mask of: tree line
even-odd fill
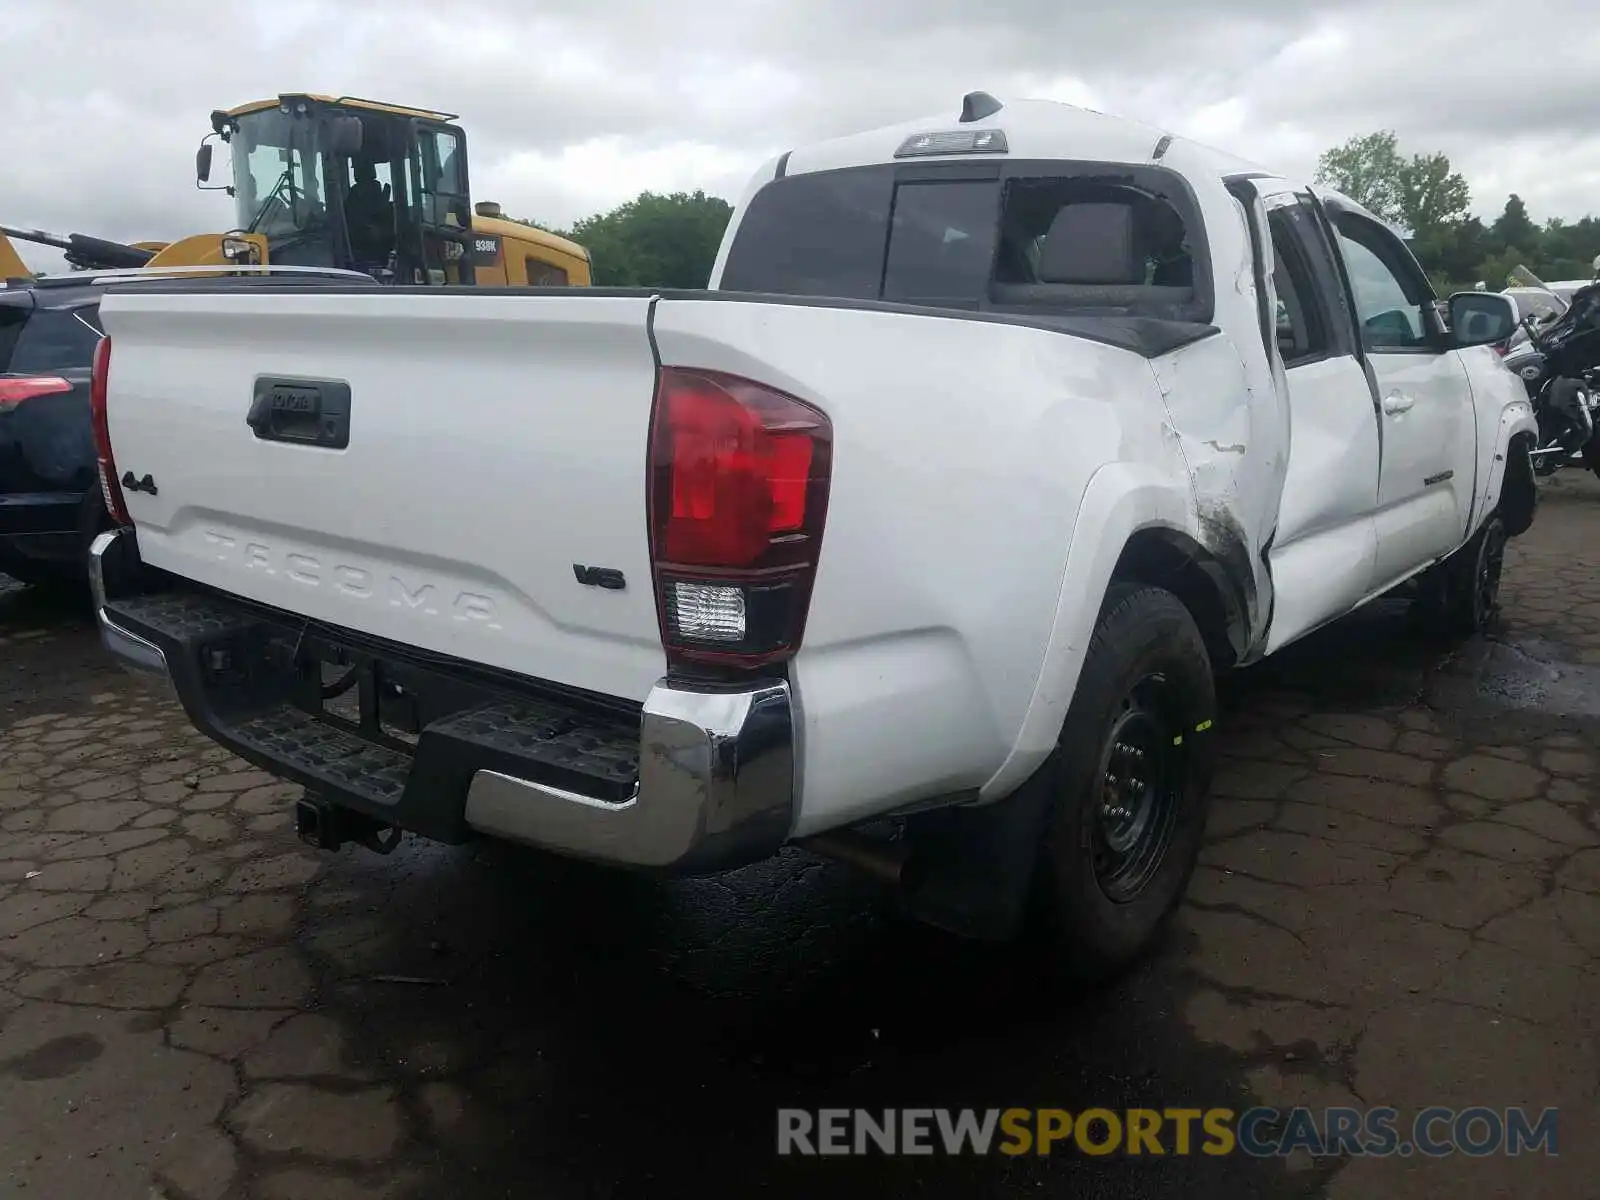
[[[1411,247],[1441,295],[1470,288],[1480,280],[1492,291],[1507,286],[1507,272],[1521,263],[1545,280],[1591,278],[1594,258],[1600,254],[1600,218],[1589,215],[1570,223],[1554,217],[1537,224],[1519,195],[1510,194],[1500,215],[1488,223],[1470,214],[1471,190],[1444,153],[1402,155],[1394,131],[1380,131],[1351,138],[1320,156],[1315,180],[1345,193],[1388,222],[1409,231]],[[733,208],[727,201],[701,191],[660,194],[647,191],[609,211],[583,218],[567,228],[525,221],[578,242],[589,249],[595,286],[704,288]]]
[[[704,288],[708,282],[722,236],[733,211],[728,201],[699,191],[659,194],[647,191],[609,211],[587,217],[565,228],[530,220],[522,222],[572,240],[589,250],[593,285],[611,287]]]
[[[1590,215],[1570,223],[1556,217],[1537,224],[1518,194],[1510,194],[1500,215],[1487,224],[1469,212],[1471,198],[1468,185],[1444,153],[1402,155],[1395,132],[1385,130],[1354,137],[1321,155],[1315,181],[1345,193],[1381,218],[1410,232],[1410,246],[1441,295],[1470,288],[1480,280],[1492,291],[1507,286],[1507,273],[1521,263],[1543,280],[1588,279],[1594,275],[1593,260],[1600,252],[1600,219]]]

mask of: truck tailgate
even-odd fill
[[[359,295],[139,292],[108,295],[101,314],[111,341],[108,425],[118,472],[152,486],[124,491],[143,559],[152,566],[299,615],[459,658],[618,697],[641,700],[665,668],[652,592],[646,513],[646,448],[656,368],[648,330],[650,298],[641,296],[424,294],[363,290]],[[622,573],[622,589],[586,586],[575,567],[604,567]]]

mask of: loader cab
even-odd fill
[[[231,150],[231,181],[224,186],[234,198],[236,230],[264,234],[272,264],[355,269],[388,283],[416,285],[473,284],[472,219],[465,138],[453,115],[354,100],[283,94],[279,99],[212,114],[213,133]],[[210,174],[209,137],[197,158],[197,176],[204,187]]]

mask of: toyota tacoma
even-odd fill
[[[796,843],[892,877],[910,914],[966,936],[1034,939],[1083,978],[1114,975],[1149,947],[1183,895],[1203,836],[1213,764],[1217,674],[1256,662],[1377,597],[1407,589],[1439,633],[1468,635],[1494,616],[1504,546],[1534,520],[1533,412],[1491,347],[1516,321],[1509,298],[1475,291],[1441,300],[1397,233],[1342,194],[1287,179],[1157,128],[1064,105],[969,94],[956,112],[795,149],[763,165],[736,207],[706,290],[461,290],[362,286],[331,280],[151,280],[110,290],[93,380],[99,466],[114,527],[97,537],[91,555],[104,643],[129,663],[167,676],[196,726],[243,758],[304,786],[297,822],[309,841],[390,848],[405,831],[446,842],[493,837],[619,866],[688,873],[732,869]]]

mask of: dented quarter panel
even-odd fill
[[[1208,551],[1248,618],[1245,653],[1265,640],[1272,610],[1272,584],[1262,554],[1273,536],[1287,462],[1288,415],[1277,368],[1261,340],[1253,245],[1244,210],[1218,175],[1207,173],[1206,152],[1178,138],[1163,161],[1189,178],[1204,223],[1215,275],[1215,335],[1153,359],[1148,364],[1161,436],[1157,454],[1147,442],[1125,442],[1123,454],[1094,471],[1077,512],[1053,630],[1035,689],[1012,753],[981,789],[983,800],[1001,798],[1023,782],[1054,748],[1072,698],[1104,596],[1124,546],[1141,529],[1162,528],[1186,534]],[[1272,305],[1269,262],[1267,305]]]
[[[1193,495],[1192,522],[1198,542],[1218,561],[1246,619],[1251,642],[1263,626],[1270,608],[1271,584],[1262,553],[1275,523],[1283,475],[1282,435],[1274,403],[1261,403],[1246,377],[1238,351],[1226,335],[1187,347],[1151,364],[1167,407],[1167,416],[1186,463]]]

